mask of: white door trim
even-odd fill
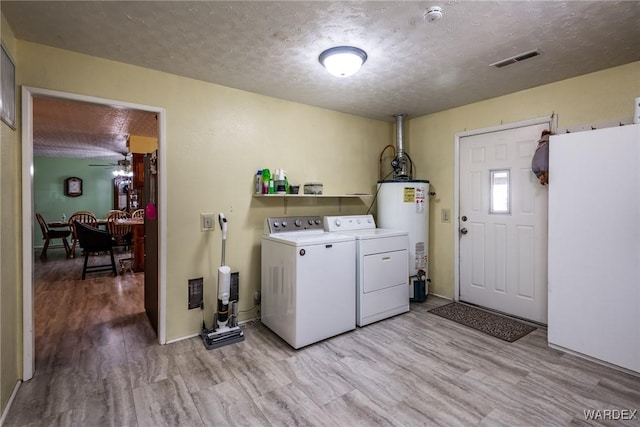
[[[44,96],[111,106],[121,108],[135,109],[157,113],[159,130],[158,146],[159,158],[159,198],[158,202],[159,210],[159,295],[158,307],[159,313],[158,336],[160,344],[166,344],[166,223],[167,203],[166,190],[167,186],[166,151],[166,112],[164,108],[138,104],[39,88],[23,86],[22,91],[22,241],[23,307],[23,372],[22,379],[26,381],[32,378],[34,373],[35,340],[34,331],[33,246],[33,229],[34,225],[33,198],[33,96]]]
[[[554,134],[557,127],[557,114],[552,114],[551,116],[547,116],[510,123],[479,129],[461,132],[455,134],[454,150],[454,224],[453,230],[454,244],[454,301],[459,301],[460,287],[460,281],[459,260],[460,256],[459,239],[459,230],[460,226],[459,221],[460,214],[459,209],[459,202],[460,184],[459,180],[460,164],[460,139],[464,137],[479,135],[494,132],[548,123],[551,130]]]

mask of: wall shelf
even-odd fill
[[[323,194],[319,195],[305,194],[254,194],[253,196],[257,198],[357,198],[368,197],[373,196],[370,194],[359,194]]]
[[[263,200],[270,199],[282,200],[285,214],[287,213],[288,200],[293,198],[292,202],[305,199],[309,200],[314,199],[337,199],[340,212],[342,208],[342,199],[358,199],[362,200],[363,198],[372,197],[372,194],[356,193],[350,194],[323,194],[319,195],[303,194],[253,194],[254,198]]]

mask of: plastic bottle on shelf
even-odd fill
[[[282,169],[276,169],[273,177],[274,181],[275,192],[279,194],[285,194],[286,192],[285,177],[286,172]]]
[[[270,170],[266,168],[262,170],[262,193],[265,194],[269,194],[269,181],[271,180],[270,171]]]
[[[262,174],[262,170],[258,170],[256,175],[255,178],[255,194],[261,194],[263,193]]]

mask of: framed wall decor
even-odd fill
[[[0,118],[9,126],[15,130],[16,114],[16,97],[15,74],[15,65],[5,49],[4,45],[1,45],[0,72],[0,98],[1,102],[0,109]]]
[[[64,193],[66,196],[73,197],[81,196],[83,194],[82,183],[82,179],[77,177],[70,177],[65,179],[64,186]]]

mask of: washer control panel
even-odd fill
[[[265,219],[264,230],[264,234],[275,234],[285,232],[317,230],[324,231],[323,221],[321,216],[300,216],[298,217],[269,217]]]
[[[376,227],[373,215],[352,215],[348,216],[324,216],[324,227],[325,231],[333,232],[343,230],[352,230],[375,229]]]

